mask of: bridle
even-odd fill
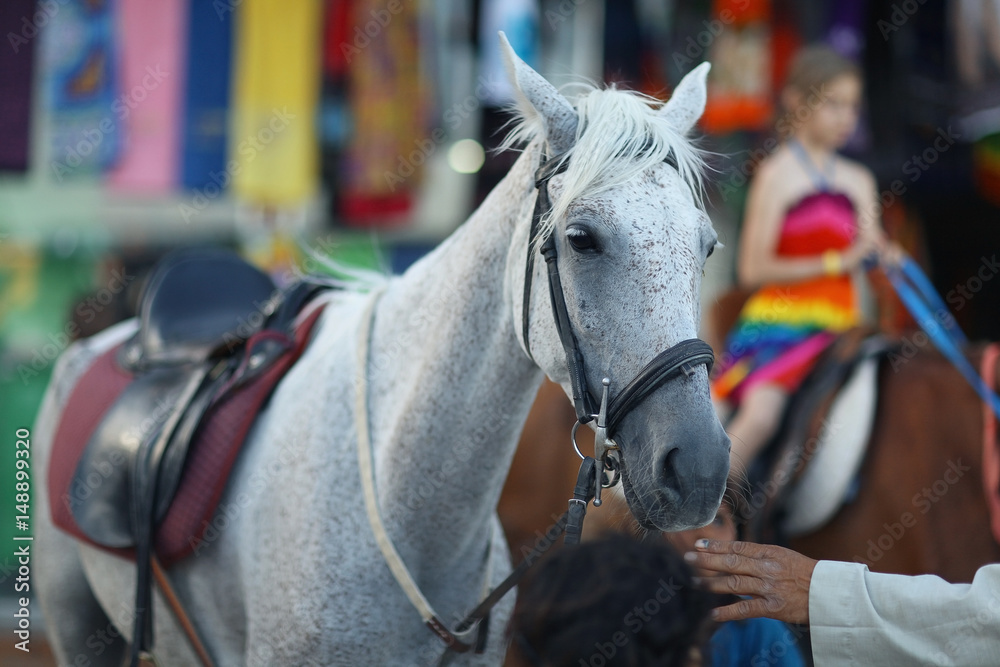
[[[537,195],[529,231],[522,308],[522,338],[526,354],[533,359],[530,349],[529,326],[531,289],[535,254],[539,251],[546,261],[550,298],[557,330],[566,356],[577,420],[572,432],[573,445],[579,455],[584,458],[576,444],[575,433],[579,426],[596,419],[595,459],[605,472],[595,475],[594,506],[601,505],[601,488],[615,485],[621,465],[616,454],[618,447],[613,438],[624,417],[654,391],[672,378],[682,373],[689,377],[701,363],[710,371],[714,361],[713,348],[698,338],[684,340],[659,353],[626,385],[609,401],[611,378],[603,378],[599,405],[588,386],[584,358],[572,329],[559,274],[554,225],[543,239],[539,239],[540,222],[552,209],[548,188],[550,179],[568,169],[569,160],[565,152],[546,159],[544,151],[534,178]],[[671,152],[665,161],[676,169],[676,160]],[[606,472],[608,481],[602,483]]]
[[[550,541],[536,545],[517,568],[495,588],[452,630],[443,622],[422,593],[392,543],[382,522],[376,496],[372,446],[368,424],[366,373],[372,322],[380,290],[371,296],[363,314],[358,352],[354,418],[357,429],[358,460],[366,512],[377,544],[395,579],[425,623],[450,649],[457,652],[482,651],[485,645],[490,610],[513,588],[537,559],[565,532],[564,544],[573,544],[579,541],[587,505],[593,498],[595,506],[600,505],[601,488],[616,483],[621,464],[611,453],[619,449],[612,438],[623,418],[649,395],[668,380],[682,373],[690,376],[701,363],[711,368],[714,358],[711,347],[699,339],[685,340],[656,355],[640,372],[609,401],[611,380],[605,377],[598,412],[594,408],[596,401],[587,384],[583,355],[573,333],[560,281],[554,233],[550,231],[541,244],[537,245],[541,220],[552,210],[547,185],[553,176],[566,170],[569,158],[564,154],[548,159],[542,158],[535,176],[537,195],[529,233],[523,308],[523,339],[526,352],[531,359],[528,330],[531,282],[536,250],[546,259],[550,295],[558,332],[567,357],[577,418],[572,434],[574,447],[576,428],[596,419],[595,457],[584,456],[568,510],[548,533]],[[611,474],[604,483],[604,470]]]

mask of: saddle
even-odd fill
[[[880,362],[894,346],[886,339],[863,326],[840,335],[824,352],[789,401],[777,432],[749,470],[751,492],[740,512],[745,520],[745,538],[764,543],[784,543],[790,533],[807,532],[829,518],[843,502],[863,458],[875,409],[875,389]],[[817,475],[828,479],[821,493],[815,482]],[[850,434],[838,429],[846,423],[855,427]]]
[[[71,533],[119,555],[133,555],[138,568],[134,646],[144,651],[152,642],[151,589],[151,561],[156,551],[174,561],[187,553],[163,549],[156,535],[158,526],[169,529],[171,508],[184,474],[198,475],[192,464],[192,445],[197,449],[195,459],[213,459],[211,473],[223,483],[255,416],[281,377],[301,353],[318,311],[295,333],[293,323],[302,306],[325,286],[305,281],[280,291],[268,276],[229,251],[215,249],[182,250],[163,259],[149,279],[140,302],[138,330],[131,339],[98,359],[73,390],[54,440],[50,493],[66,492],[52,505],[54,522]],[[57,468],[56,455],[77,463],[71,475]],[[200,480],[217,502],[222,487]],[[211,451],[211,441],[224,441],[222,450]]]

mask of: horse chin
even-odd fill
[[[642,493],[638,492],[623,464],[621,478],[622,490],[632,515],[640,527],[648,531],[673,532],[697,528],[707,525],[715,518],[719,503],[699,507],[689,502],[681,503],[673,502],[661,492],[655,491]]]

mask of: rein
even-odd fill
[[[449,649],[461,653],[473,650],[479,654],[485,649],[490,611],[523,577],[532,564],[565,532],[564,544],[579,543],[587,503],[594,497],[596,463],[592,457],[585,457],[579,473],[570,508],[555,524],[552,539],[548,544],[537,544],[519,565],[494,589],[487,594],[490,566],[484,581],[484,599],[452,630],[444,623],[419,588],[389,537],[381,518],[376,494],[371,437],[368,419],[367,396],[367,369],[374,309],[384,290],[380,289],[371,295],[363,315],[357,359],[358,364],[354,414],[357,431],[358,457],[366,513],[378,546],[395,579],[428,628],[443,641]]]
[[[904,256],[899,267],[884,267],[884,271],[904,305],[940,352],[947,358],[976,392],[984,403],[989,406],[996,415],[1000,416],[1000,399],[986,383],[965,357],[962,351],[968,341],[929,280],[912,258]],[[942,313],[946,315],[943,325],[935,315]]]
[[[983,430],[982,461],[984,494],[989,511],[991,532],[995,540],[1000,541],[1000,474],[998,468],[1000,457],[996,442],[997,418],[1000,414],[1000,399],[994,391],[996,361],[1000,356],[1000,345],[993,343],[987,346],[982,355],[980,373],[971,365],[962,352],[968,341],[930,281],[911,257],[904,256],[899,267],[882,267],[904,305],[937,348],[954,366],[982,400]],[[943,325],[936,315],[945,314]]]

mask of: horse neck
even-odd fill
[[[532,151],[526,151],[511,171],[461,229],[399,279],[387,290],[377,307],[372,338],[369,399],[378,493],[388,531],[406,540],[397,546],[410,567],[420,569],[420,558],[433,554],[431,568],[469,555],[489,538],[490,524],[523,424],[543,375],[519,347],[513,311],[505,284],[508,258],[525,255],[509,251],[515,225],[526,225],[533,201]]]

